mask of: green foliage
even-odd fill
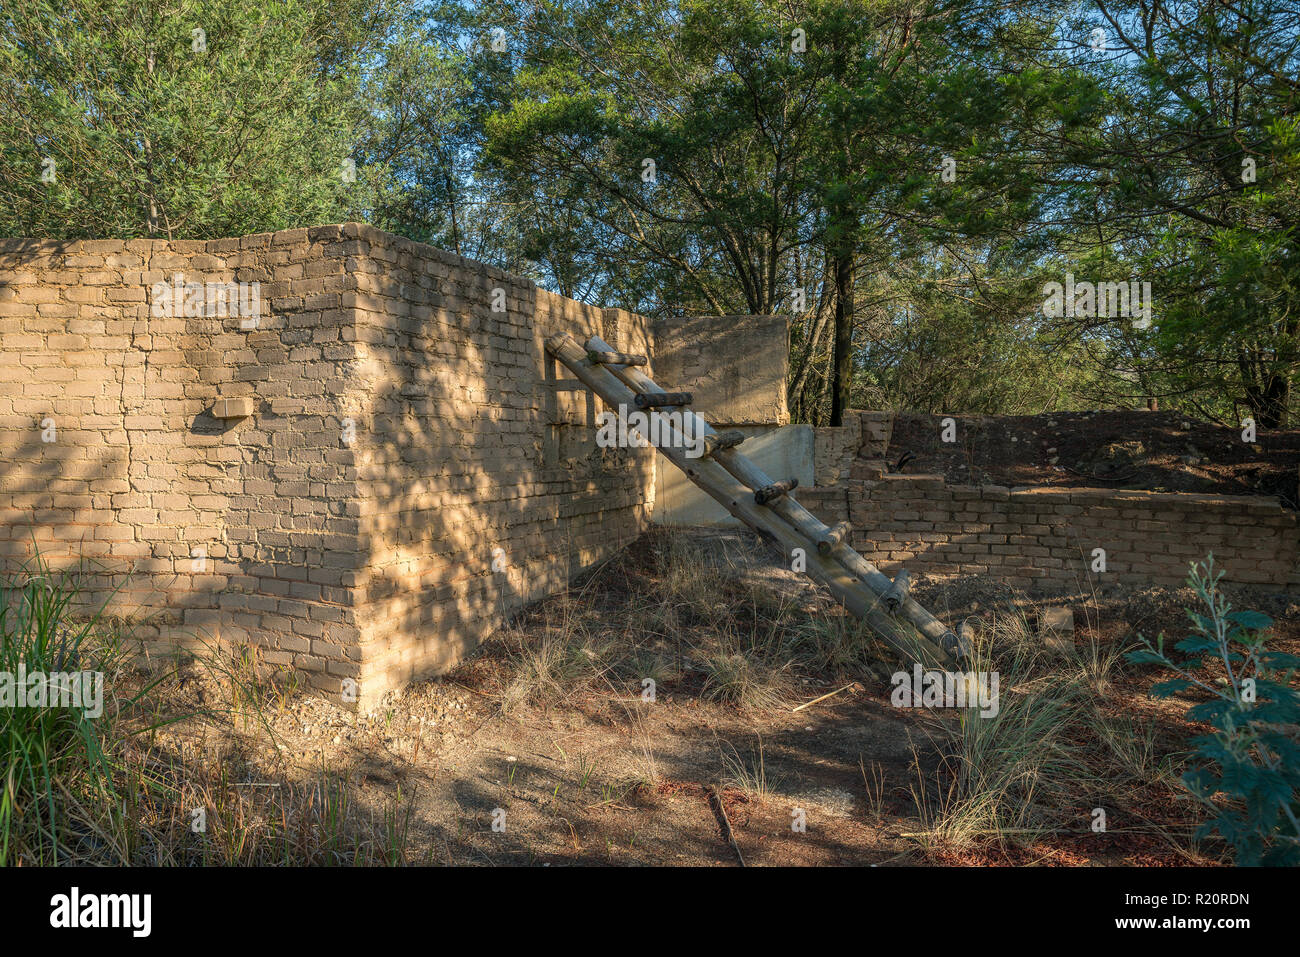
[[[68,809],[86,804],[115,808],[116,798],[108,755],[111,715],[91,716],[85,709],[42,706],[4,706],[0,708],[0,748],[6,757],[6,771],[0,782],[0,866],[15,863],[21,855],[25,862],[52,865],[68,859],[69,849],[87,820],[75,821]],[[56,573],[37,558],[30,568],[0,581],[0,672],[15,682],[21,671],[28,675],[87,671],[112,672],[122,654],[115,642],[103,640],[106,630],[98,612],[76,617],[83,599],[76,574]]]
[[[1201,418],[1282,427],[1300,406],[1293,382],[1300,366],[1300,49],[1293,40],[1300,0],[1234,2],[1091,0],[441,0],[401,6],[392,0],[180,0],[163,7],[117,0],[11,0],[0,8],[0,236],[204,238],[356,218],[512,271],[569,296],[656,315],[786,313],[791,317],[789,403],[797,420],[824,422],[832,402],[987,413],[1146,405],[1149,396]],[[1126,317],[1044,317],[1040,287],[1069,271],[1082,281],[1151,281],[1155,328],[1135,330]],[[1098,24],[1107,32],[1104,52],[1088,46]],[[193,29],[203,29],[208,50],[195,51]],[[347,159],[356,161],[356,183],[341,175]]]
[[[1294,39],[1300,12],[1298,0],[1256,0],[1248,4],[1177,0],[1151,7],[1139,0],[1122,0],[1106,6],[1110,44],[1120,55],[1080,55],[1078,69],[1101,94],[1094,131],[1070,137],[1060,157],[1075,165],[1077,186],[1068,193],[1068,220],[1093,227],[1071,235],[1061,249],[1068,254],[1105,245],[1117,255],[1118,265],[1152,281],[1159,329],[1142,364],[1157,373],[1147,381],[1189,408],[1235,422],[1241,408],[1267,429],[1285,425],[1296,404],[1291,385],[1300,366],[1300,252],[1297,248],[1300,153],[1297,149],[1300,53]],[[1094,4],[1079,3],[1077,29],[1085,33]]]
[[[1173,646],[1181,658],[1176,664],[1166,651],[1163,633],[1155,643],[1140,638],[1143,648],[1128,654],[1132,662],[1158,665],[1172,670],[1179,676],[1153,686],[1152,695],[1166,697],[1197,689],[1211,696],[1187,710],[1187,719],[1212,725],[1214,732],[1193,738],[1195,765],[1182,779],[1190,792],[1213,815],[1198,829],[1198,838],[1217,831],[1235,850],[1240,865],[1300,865],[1300,699],[1293,682],[1300,660],[1297,656],[1267,649],[1266,636],[1273,620],[1257,611],[1234,611],[1217,587],[1223,572],[1215,573],[1212,556],[1192,568],[1187,581],[1202,602],[1204,613],[1188,611],[1193,632]],[[1214,679],[1197,677],[1207,669],[1222,673]]]
[[[373,0],[333,0],[325,4],[296,0],[186,0],[166,5],[130,3],[125,0],[12,0],[0,8],[0,235],[65,238],[118,237],[210,238],[347,219],[350,199],[341,164],[352,155],[353,128],[358,118],[357,63],[368,43]]]
[[[1300,368],[1300,258],[1296,250],[1296,210],[1300,204],[1300,117],[1268,123],[1250,160],[1257,164],[1257,183],[1218,202],[1213,223],[1171,224],[1155,241],[1147,257],[1154,268],[1162,268],[1169,281],[1158,344],[1163,355],[1181,359],[1179,380],[1205,389],[1234,407],[1224,410],[1224,417],[1236,421],[1240,413],[1236,405],[1257,416],[1264,427],[1274,427],[1289,420],[1289,387]]]
[[[421,17],[411,16],[397,25],[376,62],[369,70],[363,88],[366,118],[357,152],[361,174],[373,193],[372,219],[379,227],[460,253],[466,233],[463,221],[471,215],[463,188],[462,154],[470,136],[470,73],[464,53],[428,32]]]

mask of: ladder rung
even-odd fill
[[[621,352],[587,349],[588,360],[596,364],[639,366],[648,365],[648,360],[647,356],[619,353]]]
[[[755,500],[758,505],[766,505],[784,495],[798,486],[798,479],[788,479],[773,483],[772,485],[766,486],[755,491]]]
[[[709,435],[704,438],[704,453],[707,457],[718,451],[736,446],[742,443],[746,437],[741,431],[729,431],[724,433]]]
[[[892,585],[883,596],[883,600],[892,612],[896,611],[908,598],[911,586],[910,573],[904,568],[899,570],[893,581]]]
[[[834,549],[843,541],[851,529],[850,522],[844,521],[829,529],[826,533],[817,543],[819,553],[828,557]]]
[[[640,393],[635,396],[635,403],[638,409],[685,406],[692,403],[693,398],[691,393]]]

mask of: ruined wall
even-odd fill
[[[564,330],[580,342],[595,333],[620,350],[645,354],[652,352],[646,321],[619,310],[604,310],[556,296],[498,270],[370,229],[362,229],[356,322],[365,425],[359,438],[363,546],[368,557],[361,600],[363,688],[384,688],[448,668],[501,623],[504,612],[564,586],[572,575],[611,555],[640,534],[648,521],[655,453],[650,449],[597,449],[593,423],[600,404],[588,391],[565,384],[569,373],[544,354],[543,339]]]
[[[350,589],[360,569],[354,542],[359,518],[350,450],[340,447],[335,423],[347,376],[348,280],[338,227],[208,242],[91,241],[66,243],[11,240],[0,243],[0,561],[11,570],[38,551],[56,567],[87,559],[86,599],[136,623],[135,631],[151,653],[199,639],[257,640],[272,661],[295,664],[315,682],[337,685],[349,662],[337,649],[356,645],[357,633]],[[173,282],[178,273],[186,282],[258,281],[260,318],[251,329],[240,316],[188,315],[172,301],[155,308],[153,284]],[[217,398],[257,395],[254,417],[220,421],[211,414]]]
[[[716,428],[735,426],[782,426],[790,423],[786,394],[788,365],[787,316],[714,316],[665,318],[655,321],[654,379],[664,390],[693,392],[695,400],[692,408]]]
[[[837,485],[859,476],[854,475],[854,465],[884,459],[892,436],[893,414],[888,412],[849,410],[844,417],[844,424],[839,427],[819,427],[815,429],[816,467],[816,485],[821,486]]]
[[[676,317],[657,320],[654,325],[654,378],[662,389],[692,393],[692,409],[718,431],[738,430],[747,437],[740,450],[767,474],[783,479],[796,478],[804,487],[814,482],[814,431],[806,425],[791,425],[786,396],[788,364],[788,317],[778,315]],[[668,526],[741,527],[741,523],[675,468],[665,461],[657,471],[654,522]]]
[[[890,575],[901,565],[938,575],[983,575],[1004,579],[1025,588],[1046,584],[1080,587],[1108,579],[1130,584],[1182,584],[1190,564],[1212,552],[1227,581],[1300,588],[1300,533],[1296,513],[1282,508],[1276,499],[1093,489],[1011,489],[993,486],[948,486],[940,476],[894,475],[875,480],[854,480],[834,487],[800,490],[798,499],[824,522],[851,521],[853,546]],[[1106,573],[1099,575],[1091,571],[1094,548],[1105,548]]]
[[[311,686],[336,698],[344,678],[360,679],[362,704],[399,680],[445,668],[514,606],[613,550],[643,525],[652,490],[652,453],[595,450],[586,427],[586,396],[556,391],[540,345],[543,335],[572,323],[627,348],[650,352],[643,322],[625,314],[591,309],[541,292],[530,284],[354,223],[205,242],[0,240],[0,566],[13,571],[37,549],[55,564],[90,561],[88,600],[111,600],[110,611],[133,620],[151,652],[202,638],[257,642],[269,661],[301,672]],[[154,286],[181,274],[185,281],[259,283],[260,312],[254,324],[205,302],[189,313],[157,314]],[[214,418],[217,399],[249,398],[252,416]],[[501,550],[507,572],[492,573],[490,545]],[[492,311],[497,289],[504,289],[504,312]]]

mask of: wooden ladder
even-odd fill
[[[848,545],[848,522],[828,528],[792,497],[798,480],[773,481],[736,447],[745,439],[739,431],[720,434],[689,409],[691,394],[666,392],[638,368],[647,365],[647,357],[617,353],[599,337],[591,337],[582,348],[568,333],[559,333],[546,341],[546,350],[624,421],[632,410],[643,412],[650,427],[643,437],[726,510],[792,559],[797,548],[803,552],[806,574],[828,587],[834,597],[909,661],[928,667],[962,666],[969,654],[962,640],[908,595],[910,584],[906,569],[892,580]],[[661,409],[680,413],[684,435]]]

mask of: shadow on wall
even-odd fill
[[[0,398],[4,559],[21,561],[35,543],[51,558],[105,563],[93,596],[114,595],[114,613],[145,619],[140,636],[162,652],[190,635],[263,645],[268,663],[306,672],[311,686],[334,696],[347,676],[361,679],[363,697],[448,667],[522,603],[564,586],[572,574],[615,552],[644,528],[653,472],[652,451],[594,448],[595,397],[555,390],[542,341],[561,328],[579,337],[594,333],[629,351],[652,352],[642,320],[563,299],[513,277],[355,223],[210,242],[0,241],[0,334],[12,399]],[[150,315],[150,288],[178,273],[213,282],[260,282],[265,309],[260,327],[247,331],[232,317]],[[222,422],[210,414],[216,396],[251,398],[253,417]],[[52,416],[59,440],[42,444],[38,423]]]
[[[626,349],[648,351],[644,335],[636,342],[631,317],[562,299],[512,276],[426,247],[377,234],[395,256],[382,275],[369,276],[362,286],[370,294],[358,319],[359,357],[368,402],[360,462],[363,547],[370,559],[362,601],[363,695],[448,669],[523,604],[566,586],[571,576],[614,553],[643,530],[652,469],[650,450],[598,449],[594,442],[595,398],[555,389],[544,339],[561,329],[579,338],[595,333]]]
[[[10,574],[32,570],[32,558],[38,553],[55,572],[84,566],[98,574],[86,579],[87,591],[80,597],[88,608],[102,605],[127,582],[141,551],[130,544],[134,536],[113,528],[113,495],[128,488],[129,446],[121,410],[128,355],[116,364],[109,352],[70,357],[94,330],[79,325],[84,308],[37,278],[42,270],[76,271],[68,264],[81,245],[74,241],[0,240],[0,568]]]
[[[694,393],[693,409],[712,424],[731,426],[782,426],[790,423],[786,394],[788,374],[788,317],[783,315],[749,316],[678,316],[654,322],[656,381],[664,389]]]
[[[338,429],[325,437],[319,409],[295,422],[273,420],[268,405],[293,392],[328,391],[341,358],[323,351],[344,349],[342,299],[344,259],[326,260],[324,246],[341,235],[339,227],[209,242],[0,240],[0,340],[6,361],[0,368],[16,399],[0,399],[0,445],[4,455],[2,555],[11,570],[32,555],[33,547],[63,567],[87,560],[87,609],[112,599],[109,613],[131,619],[147,650],[169,651],[193,638],[257,639],[279,664],[290,664],[310,643],[288,629],[293,614],[346,601],[310,577],[329,541],[329,524],[341,513],[281,498],[291,482],[341,485],[330,473]],[[254,332],[229,314],[160,314],[151,310],[151,287],[178,274],[212,284],[260,283],[271,306]],[[253,396],[257,388],[271,401],[258,405],[271,431],[252,420],[219,421],[210,413],[219,393]],[[39,422],[52,417],[59,438],[42,446]]]

